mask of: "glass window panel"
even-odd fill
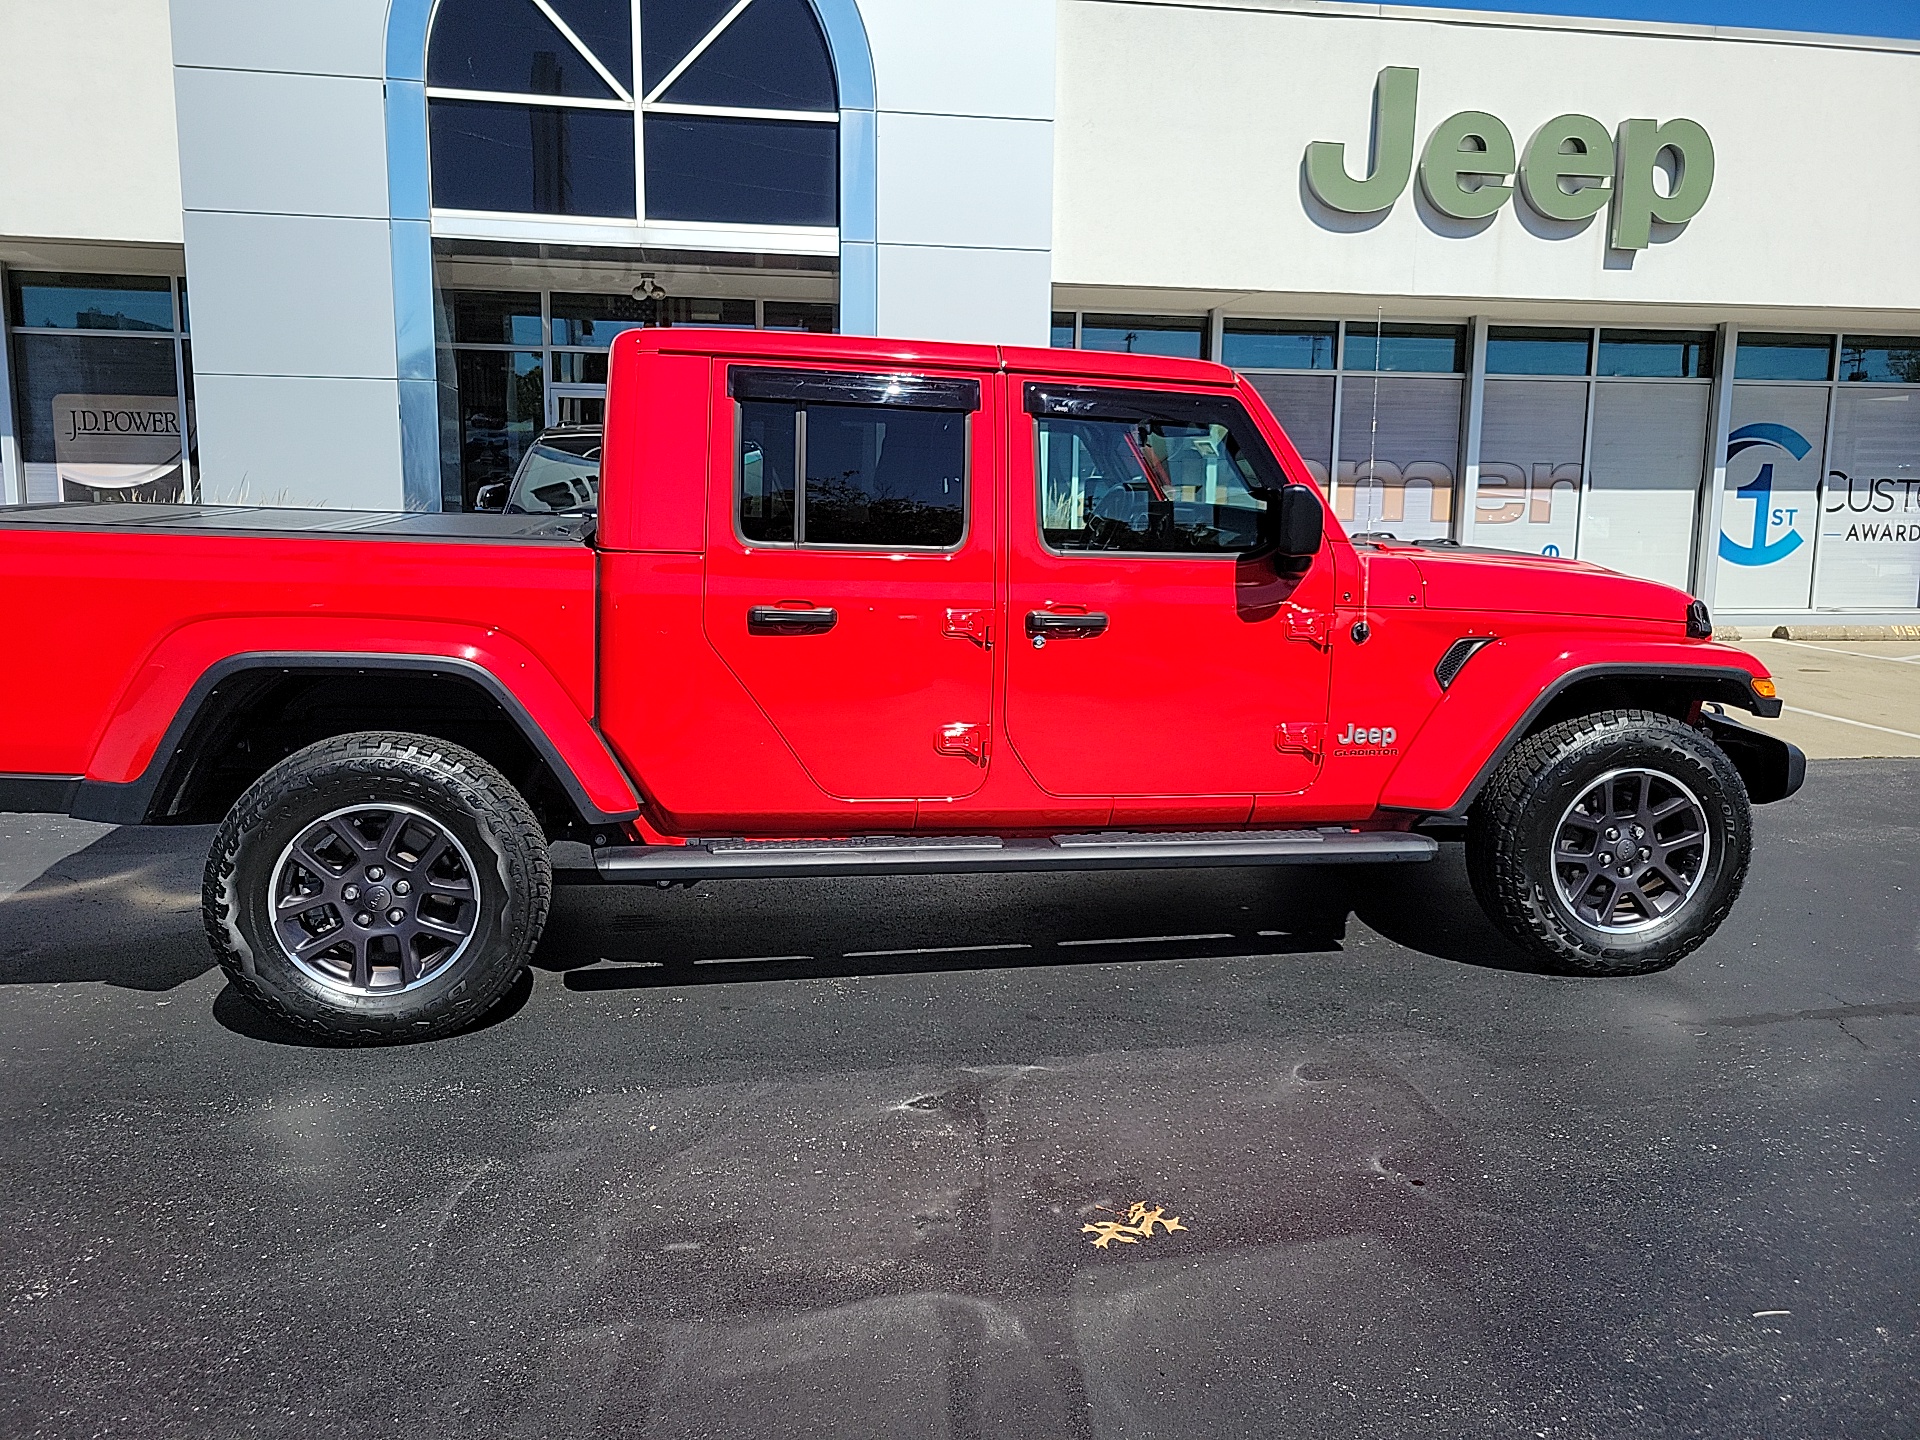
[[[603,351],[586,352],[556,351],[552,355],[552,377],[555,382],[567,384],[606,384],[608,375],[608,354]]]
[[[432,198],[436,207],[484,211],[632,218],[636,212],[633,118],[631,112],[441,100],[429,101]]]
[[[1140,315],[1084,314],[1081,326],[1081,349],[1198,359],[1204,355],[1205,317],[1173,317]]]
[[[1612,376],[1691,378],[1710,378],[1714,372],[1715,337],[1712,332],[1649,330],[1601,330],[1597,374]]]
[[[803,543],[854,545],[882,548],[957,546],[965,530],[966,413],[813,403],[807,406],[804,445],[806,484],[802,529]]]
[[[835,333],[837,325],[837,307],[827,303],[780,301],[766,301],[763,306],[764,328],[774,330],[819,333]]]
[[[563,426],[603,426],[605,417],[605,397],[581,396],[558,396],[556,400],[557,424]]]
[[[497,352],[456,350],[459,446],[464,508],[472,510],[478,489],[486,484],[511,482],[521,459],[544,425],[544,387],[540,352]]]
[[[552,323],[552,342],[556,345],[607,346],[618,333],[641,325],[641,303],[630,295],[610,294],[554,293],[549,300]]]
[[[32,328],[150,332],[172,332],[174,322],[170,279],[166,277],[128,277],[82,274],[20,272],[9,275],[10,313],[13,325]]]
[[[629,0],[548,0],[552,7],[601,63],[626,87],[632,88],[632,18]]]
[[[514,490],[509,502],[511,510],[523,513],[576,514],[596,512],[602,447],[598,436],[564,436],[550,433],[548,439],[532,444],[518,469]],[[580,405],[604,406],[602,401],[571,397]],[[582,423],[562,416],[561,424]],[[601,423],[597,414],[592,423]]]
[[[1325,489],[1330,479],[1333,445],[1333,406],[1335,379],[1331,376],[1279,375],[1252,375],[1250,382],[1276,416],[1306,463],[1315,481]]]
[[[459,89],[611,99],[618,97],[531,0],[444,0],[435,13],[427,55],[427,80],[430,85]]]
[[[1499,327],[1489,327],[1486,366],[1488,374],[1535,375],[1586,375],[1589,370],[1591,332],[1581,329]]]
[[[1464,373],[1467,341],[1466,328],[1459,326],[1348,321],[1346,328],[1346,368],[1352,370],[1445,373]]]
[[[796,405],[755,401],[740,403],[740,451],[738,459],[738,521],[742,538],[758,543],[792,543],[794,539],[795,499]]]
[[[666,300],[666,317],[671,324],[726,328],[753,328],[756,322],[754,301],[744,299],[708,299],[673,297]]]
[[[1075,316],[1070,312],[1053,312],[1051,317],[1050,344],[1051,348],[1074,348]]]
[[[838,126],[829,124],[652,114],[644,122],[648,219],[832,227],[837,221]]]
[[[1344,379],[1338,474],[1334,495],[1334,511],[1352,534],[1385,533],[1404,540],[1445,538],[1450,536],[1459,449],[1461,379],[1351,376]]]
[[[540,296],[536,293],[480,291],[446,289],[441,292],[441,302],[456,343],[530,346],[542,344]]]
[[[1238,369],[1299,369],[1330,370],[1334,368],[1337,330],[1335,323],[1250,319],[1224,321],[1221,362]]]
[[[1259,487],[1256,469],[1226,425],[1218,422],[1128,421],[1043,417],[1037,422],[1041,530],[1045,543],[1054,550],[1178,554],[1236,554],[1258,547],[1264,503],[1250,492]]]
[[[670,103],[825,112],[838,110],[831,56],[809,0],[754,0],[659,98]]]
[[[1735,375],[1737,379],[1826,381],[1831,378],[1833,336],[1744,333],[1737,336]]]
[[[184,334],[190,331],[187,283],[184,276],[177,281],[178,288],[179,316],[180,331]]]
[[[1467,536],[1472,544],[1532,554],[1571,556],[1575,552],[1578,529],[1588,384],[1583,380],[1534,380],[1488,379],[1485,388],[1477,488]]]
[[[182,465],[182,428],[175,371],[175,345],[171,339],[18,334],[13,337],[16,414],[28,501],[179,501],[186,498]]]
[[[1775,610],[1809,605],[1829,393],[1827,387],[1738,383],[1732,394],[1721,533],[1717,544],[1716,610]],[[1740,337],[1737,364],[1745,365],[1746,337]]]
[[[1688,583],[1697,500],[1700,495],[1710,389],[1707,385],[1617,384],[1600,384],[1595,394],[1590,483],[1582,522],[1580,557],[1628,573],[1684,589]]]
[[[1907,609],[1920,604],[1920,388],[1858,390],[1842,388],[1835,398],[1834,433],[1822,501],[1813,600],[1819,608],[1873,610]]]
[[[1840,366],[1840,379],[1850,382],[1903,383],[1920,383],[1920,337],[1850,336],[1843,337]]]
[[[641,0],[641,27],[643,38],[642,70],[644,91],[651,93],[683,58],[721,21],[733,6],[735,0]]]

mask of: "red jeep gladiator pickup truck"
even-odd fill
[[[560,485],[546,514],[384,514],[158,505],[25,506],[0,511],[0,604],[39,622],[10,630],[0,752],[0,807],[146,825],[220,821],[205,870],[204,925],[235,986],[284,1019],[335,1038],[373,1041],[441,1034],[484,1012],[518,976],[540,936],[555,879],[549,842],[584,841],[599,882],[1424,860],[1449,827],[1464,827],[1472,888],[1499,928],[1547,964],[1584,974],[1625,975],[1668,966],[1711,935],[1733,904],[1749,863],[1750,805],[1791,795],[1805,772],[1797,750],[1727,719],[1723,707],[1778,714],[1773,682],[1749,654],[1713,642],[1706,609],[1681,592],[1576,562],[1344,535],[1283,431],[1249,385],[1221,366],[1141,356],[661,328],[623,334],[614,344],[598,485]]]

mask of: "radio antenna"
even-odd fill
[[[1383,331],[1383,307],[1376,306],[1375,350],[1372,363],[1373,373],[1371,395],[1368,466],[1364,489],[1359,493],[1366,494],[1368,507],[1372,507],[1376,486],[1383,495],[1385,487],[1379,487],[1376,469],[1380,372]],[[1352,632],[1355,643],[1363,643],[1370,635],[1369,605],[1371,570],[1371,558],[1363,556],[1361,615]],[[1375,520],[1370,519],[1368,523],[1370,533]]]

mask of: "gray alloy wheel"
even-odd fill
[[[1553,871],[1559,897],[1573,915],[1595,931],[1624,935],[1644,930],[1674,916],[1697,895],[1713,850],[1706,813],[1696,795],[1683,781],[1660,770],[1636,767],[1610,770],[1593,781],[1563,812],[1555,832]]]
[[[275,934],[288,960],[319,983],[355,994],[403,993],[427,984],[467,950],[479,926],[478,892],[472,859],[453,833],[419,808],[399,805],[345,807],[321,816],[283,847],[269,883]]]

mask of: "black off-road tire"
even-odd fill
[[[284,759],[251,785],[228,812],[210,848],[203,887],[203,919],[212,948],[232,984],[256,1005],[288,1024],[335,1043],[378,1044],[437,1037],[464,1027],[489,1011],[520,976],[540,936],[551,901],[552,875],[544,834],[525,800],[494,766],[462,747],[429,736],[367,731],[320,741]],[[275,929],[274,886],[295,841],[337,812],[347,811],[377,831],[382,806],[404,807],[453,839],[471,862],[473,913],[446,908],[469,933],[452,957],[403,987],[399,978],[386,991],[316,974],[294,962]],[[426,880],[407,885],[408,896],[380,902],[426,908]],[[385,911],[365,915],[376,929]],[[340,915],[343,930],[356,916]]]
[[[1590,976],[1631,976],[1669,968],[1704,942],[1725,919],[1741,890],[1751,854],[1751,813],[1744,782],[1727,756],[1701,731],[1669,716],[1643,710],[1609,710],[1557,723],[1521,744],[1490,779],[1471,811],[1466,850],[1469,877],[1479,903],[1498,928],[1554,972]],[[1625,934],[1593,926],[1568,904],[1554,878],[1555,844],[1568,809],[1611,771],[1644,769],[1680,781],[1697,799],[1711,844],[1692,888],[1674,911]]]

